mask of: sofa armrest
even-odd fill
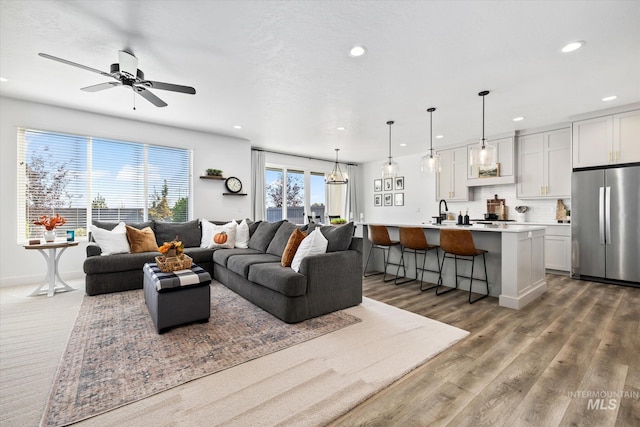
[[[97,243],[93,242],[89,242],[86,248],[86,251],[87,257],[96,256],[100,256],[102,252],[100,247]]]
[[[344,305],[340,303],[347,301],[352,305],[359,304],[362,300],[362,254],[355,250],[347,250],[310,256],[303,259],[299,272],[307,277],[307,294],[311,299],[318,298],[322,300],[332,300],[332,304]]]

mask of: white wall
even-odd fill
[[[36,250],[25,250],[18,241],[17,228],[17,141],[17,127],[45,130],[192,149],[193,153],[193,218],[205,218],[213,220],[251,217],[251,196],[221,196],[225,192],[224,181],[204,180],[198,178],[208,168],[223,169],[225,176],[236,176],[243,181],[243,192],[250,193],[251,164],[250,141],[207,133],[107,116],[42,104],[0,97],[0,225],[0,286],[25,283],[35,283],[45,275],[46,269],[44,258]],[[85,242],[67,250],[61,258],[60,269],[63,277],[82,277],[82,264],[85,258]]]

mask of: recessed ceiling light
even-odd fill
[[[6,82],[9,80],[5,78],[3,78],[5,77],[0,77],[0,82]]]
[[[435,139],[436,138],[437,139],[441,139],[445,137],[442,135],[436,135]]]
[[[357,45],[353,47],[352,47],[350,51],[350,56],[354,57],[358,57],[364,55],[366,52],[366,48],[363,46]]]
[[[582,41],[577,41],[569,43],[563,47],[561,51],[564,53],[567,53],[572,52],[584,46],[586,42]]]
[[[347,129],[343,126],[340,126],[336,128],[337,130],[342,131],[346,130]]]
[[[234,125],[233,128],[236,129],[242,129],[242,126],[240,125]]]
[[[518,117],[513,118],[514,123],[515,122],[518,122],[524,120],[524,117],[520,116]]]
[[[617,96],[615,95],[611,95],[613,96],[609,96],[602,98],[602,101],[606,102],[615,100],[616,98],[617,100]]]
[[[405,147],[408,145],[405,143],[401,143],[400,145],[401,147]]]

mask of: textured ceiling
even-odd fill
[[[9,80],[0,84],[2,95],[123,117],[228,135],[250,140],[253,146],[332,159],[334,148],[341,148],[340,159],[359,162],[386,158],[388,146],[387,120],[393,120],[393,156],[422,152],[428,148],[429,130],[428,106],[438,108],[433,117],[434,133],[446,136],[433,142],[436,147],[474,140],[482,134],[480,90],[491,90],[486,99],[486,135],[565,122],[573,115],[640,101],[640,1],[140,1],[0,1],[0,76]],[[193,86],[198,91],[195,96],[156,90],[155,94],[167,102],[169,107],[157,108],[138,96],[133,112],[133,92],[120,87],[96,93],[81,92],[79,88],[107,81],[102,76],[39,57],[40,51],[107,72],[122,48],[133,52],[148,79]],[[560,54],[561,46],[572,40],[586,40],[586,47],[571,54]],[[357,43],[367,47],[366,56],[351,58],[347,51]],[[611,93],[619,97],[610,104],[600,100]],[[516,124],[511,119],[523,115],[527,119]]]

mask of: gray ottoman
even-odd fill
[[[146,263],[143,268],[144,278],[144,295],[146,304],[159,334],[166,332],[169,328],[194,322],[208,322],[210,315],[210,288],[211,278],[208,272],[195,264],[189,269],[166,273],[161,272],[156,263]]]

